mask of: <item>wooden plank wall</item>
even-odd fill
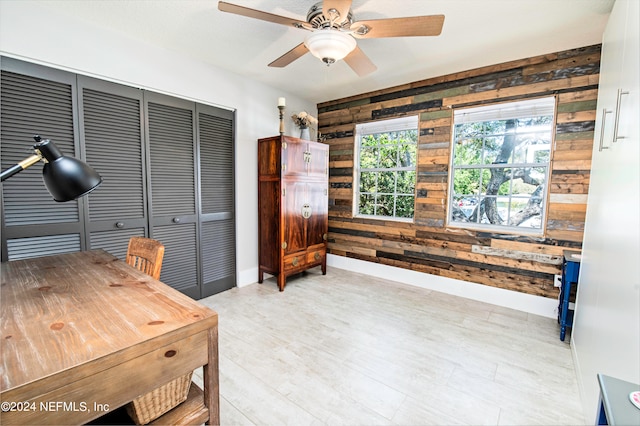
[[[566,249],[581,250],[588,191],[595,119],[601,45],[594,45],[443,76],[375,92],[318,104],[319,131],[330,148],[329,246],[330,253],[556,299],[559,291],[553,286],[553,274],[560,274],[561,254]],[[557,121],[552,156],[547,219],[542,237],[484,232],[447,227],[446,218],[453,108],[550,95],[557,96]],[[354,124],[418,113],[420,120],[415,218],[413,223],[353,218]]]

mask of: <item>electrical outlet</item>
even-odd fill
[[[556,274],[558,275],[554,275],[554,287],[561,287],[562,283],[562,275],[560,274]]]

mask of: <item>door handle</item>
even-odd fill
[[[115,227],[120,229],[123,228],[124,228],[125,224],[122,222],[117,222],[116,224],[115,222]]]
[[[606,120],[606,115],[612,113],[612,111],[608,110],[604,107],[602,111],[601,128],[599,144],[599,152],[603,151],[604,149],[608,149],[610,148],[603,145],[604,141],[605,126]]]
[[[619,125],[620,113],[621,99],[623,95],[628,95],[630,91],[623,91],[622,89],[618,89],[617,95],[616,110],[614,125],[614,129],[612,142],[617,142],[619,138],[624,140],[625,136],[618,136]]]
[[[172,217],[172,222],[178,224],[176,223],[180,223],[181,219],[178,217],[174,217],[173,219]]]

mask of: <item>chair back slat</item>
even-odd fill
[[[126,262],[130,265],[139,270],[156,279],[160,279],[162,264],[165,248],[163,244],[156,240],[144,237],[131,237],[126,256]]]

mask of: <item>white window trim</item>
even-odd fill
[[[366,123],[356,124],[355,128],[354,151],[353,202],[352,211],[354,212],[352,217],[371,219],[385,221],[393,221],[410,223],[414,223],[415,211],[415,204],[414,207],[414,217],[410,218],[361,214],[359,213],[360,163],[360,146],[362,135],[367,134],[381,133],[408,130],[417,130],[419,133],[419,117],[416,115],[404,117],[389,119]],[[416,164],[413,170],[415,170],[417,180],[417,168],[418,142],[416,142]],[[414,204],[415,202],[415,190],[414,192]]]
[[[557,100],[555,96],[546,97],[517,101],[511,101],[498,104],[493,104],[476,107],[463,108],[454,110],[453,129],[458,124],[462,124],[492,120],[502,120],[516,118],[525,118],[537,115],[553,115],[551,134],[551,149],[555,137],[556,111]],[[455,132],[452,130],[452,138],[449,169],[449,188],[447,206],[446,226],[452,228],[471,229],[484,232],[494,232],[541,236],[546,233],[546,223],[549,205],[548,206],[552,160],[546,164],[544,199],[543,202],[545,206],[542,213],[541,228],[524,228],[505,225],[498,225],[468,222],[455,222],[451,220],[451,205],[453,201],[454,185],[454,166]],[[513,163],[507,166],[514,168],[525,166]],[[459,169],[466,167],[455,166]]]

